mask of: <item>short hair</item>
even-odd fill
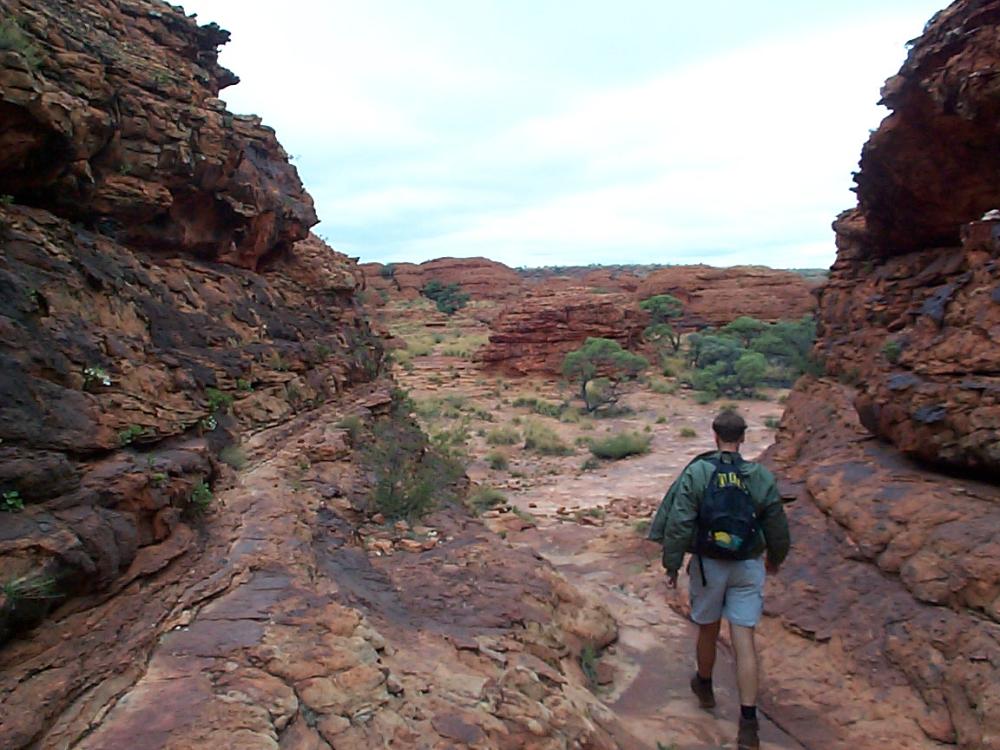
[[[732,443],[741,440],[744,436],[747,426],[743,417],[734,411],[730,410],[723,410],[714,419],[712,425],[712,429],[721,440],[727,443]]]

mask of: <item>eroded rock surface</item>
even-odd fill
[[[524,281],[517,272],[503,264],[483,258],[440,258],[419,264],[407,263],[397,263],[393,264],[369,263],[360,264],[368,287],[375,293],[369,296],[375,304],[383,303],[392,298],[417,299],[423,287],[434,279],[443,284],[459,284],[461,290],[477,300],[507,300],[521,296],[526,288]]]
[[[845,684],[854,695],[904,706],[925,737],[975,750],[1000,749],[1000,494],[994,481],[1000,469],[1000,292],[1000,223],[980,215],[999,203],[995,181],[998,86],[989,70],[999,62],[1000,3],[959,1],[935,17],[913,47],[899,75],[888,81],[883,96],[893,111],[865,147],[858,182],[859,205],[836,221],[838,257],[820,297],[820,338],[817,348],[834,380],[802,380],[790,400],[770,461],[797,487],[799,500],[792,514],[795,549],[777,582],[771,612],[782,626],[769,630],[770,653],[788,674],[800,674],[802,691],[831,696],[830,685]],[[824,723],[856,720],[833,710],[814,723],[820,737]]]
[[[671,294],[684,302],[684,316],[681,323],[691,327],[724,325],[741,316],[747,316],[770,322],[799,318],[814,313],[816,304],[812,291],[815,286],[801,274],[756,266],[718,268],[702,265],[671,267],[654,271],[642,280],[635,294],[641,300],[659,294]]]
[[[588,336],[618,340],[625,348],[637,346],[643,328],[648,324],[648,317],[627,294],[599,294],[590,289],[578,287],[559,291],[534,293],[520,301],[505,307],[492,322],[489,344],[477,352],[477,358],[485,367],[498,369],[511,374],[542,373],[558,373],[566,354],[582,345]]]
[[[239,80],[217,63],[217,49],[230,35],[215,25],[198,26],[179,9],[155,0],[96,0],[80,3],[64,0],[4,0],[4,18],[16,25],[18,42],[0,54],[0,193],[12,196],[17,203],[44,208],[128,243],[171,254],[183,253],[254,269],[267,254],[286,252],[317,221],[311,202],[273,133],[256,118],[229,114],[218,93]]]

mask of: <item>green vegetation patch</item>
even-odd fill
[[[640,455],[650,452],[651,435],[630,431],[625,431],[603,439],[590,441],[589,450],[596,457],[609,460],[618,460],[633,455]]]

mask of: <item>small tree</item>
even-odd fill
[[[640,303],[640,308],[649,313],[651,317],[651,324],[643,332],[644,339],[659,348],[661,344],[669,344],[675,353],[679,350],[681,343],[680,335],[667,321],[680,317],[683,313],[683,303],[673,295],[663,294],[648,298]]]
[[[588,412],[593,412],[603,405],[617,402],[617,387],[622,380],[633,378],[649,365],[647,360],[622,348],[618,342],[608,339],[591,337],[587,339],[582,347],[566,355],[562,368],[562,374],[569,380],[576,383],[580,389],[579,393]]]
[[[746,316],[742,316],[737,318],[721,328],[719,332],[724,335],[730,335],[735,337],[741,341],[743,348],[749,348],[752,342],[768,328],[768,324],[752,317]]]
[[[456,283],[444,284],[438,280],[434,279],[425,284],[421,291],[424,296],[434,301],[438,310],[448,315],[452,314],[466,305],[469,299],[469,295],[461,291],[460,286]]]

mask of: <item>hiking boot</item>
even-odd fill
[[[702,682],[698,674],[696,672],[690,683],[691,689],[698,699],[700,708],[705,709],[713,709],[716,705],[713,688],[710,682],[706,684]]]
[[[737,741],[737,746],[738,750],[759,750],[760,746],[758,734],[759,726],[757,719],[747,719],[740,717]]]

